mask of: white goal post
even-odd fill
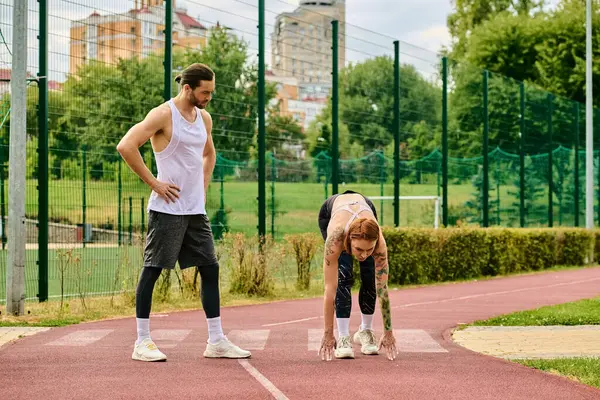
[[[399,196],[399,200],[435,200],[434,213],[434,227],[435,229],[439,228],[440,209],[441,203],[441,197],[437,196]],[[393,200],[396,198],[393,196],[367,196],[371,201],[380,200]]]

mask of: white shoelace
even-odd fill
[[[351,347],[350,340],[349,336],[344,336],[339,339],[339,347]]]
[[[367,340],[369,345],[375,345],[375,337],[373,331],[367,329],[362,332],[363,335],[367,336]]]

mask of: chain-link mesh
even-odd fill
[[[207,194],[207,209],[217,241],[227,232],[257,233],[259,172],[258,74],[260,34],[265,36],[266,85],[265,180],[266,233],[279,240],[289,233],[316,232],[318,207],[332,193],[335,179],[341,192],[352,189],[374,199],[381,225],[394,226],[394,142],[395,136],[394,39],[347,23],[345,2],[318,2],[265,1],[265,32],[258,32],[258,2],[249,0],[224,0],[218,4],[203,0],[188,0],[173,9],[171,76],[165,77],[166,19],[164,2],[156,0],[51,0],[48,9],[49,267],[49,294],[76,293],[82,281],[90,293],[113,292],[134,286],[142,261],[142,245],[147,227],[147,203],[150,190],[128,167],[115,149],[120,139],[152,109],[180,91],[174,79],[189,63],[206,62],[216,72],[216,91],[208,108],[213,120],[212,134],[218,155],[212,181]],[[448,225],[483,224],[485,198],[489,226],[500,226],[569,226],[585,224],[585,108],[577,103],[489,71],[487,78],[487,105],[484,101],[484,69],[447,59]],[[436,200],[443,196],[443,56],[400,41],[399,56],[400,226],[433,226]],[[38,113],[39,2],[29,0],[27,119],[27,296],[35,299],[38,287],[38,183],[39,177]],[[12,56],[12,15],[14,0],[0,0],[0,201],[2,248],[0,260],[0,299],[4,298],[6,261],[10,116],[10,72]],[[339,176],[332,175],[333,46],[334,38],[339,48]],[[594,154],[594,204],[598,220],[600,155]],[[157,173],[150,142],[139,148],[148,169]],[[488,118],[487,190],[484,194],[485,110]],[[339,21],[338,37],[333,37],[332,20]],[[596,109],[595,128],[600,129],[600,116]],[[165,97],[165,81],[172,87]]]

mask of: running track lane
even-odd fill
[[[450,339],[451,330],[458,324],[520,310],[594,297],[600,295],[600,268],[585,269],[391,291],[393,323],[403,350],[393,363],[382,356],[363,356],[355,345],[356,359],[321,362],[316,353],[322,322],[322,299],[311,299],[222,309],[224,330],[232,340],[236,338],[252,348],[253,356],[248,361],[203,359],[202,355],[207,337],[203,312],[184,312],[152,317],[151,324],[153,338],[170,359],[165,363],[143,363],[130,360],[135,333],[134,318],[77,325],[48,331],[0,348],[0,399],[127,399],[156,398],[193,399],[352,399],[371,398],[396,399],[600,399],[600,391],[557,376],[548,375],[507,361],[477,354],[456,345]],[[361,320],[355,297],[350,330],[355,330]],[[381,318],[378,312],[374,326],[379,337],[381,331]]]

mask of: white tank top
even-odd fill
[[[157,179],[162,182],[167,182],[177,185],[180,189],[179,198],[174,202],[167,202],[152,190],[148,204],[148,209],[169,214],[184,215],[205,214],[203,158],[204,149],[207,138],[207,132],[200,109],[196,108],[196,120],[192,123],[186,120],[181,114],[171,98],[167,103],[171,109],[172,131],[172,137],[166,148],[160,152],[154,152],[158,173]]]

